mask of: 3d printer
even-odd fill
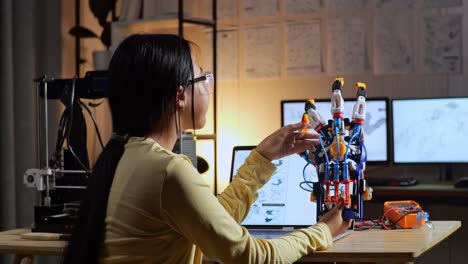
[[[72,224],[77,214],[82,193],[86,186],[91,173],[86,146],[86,124],[83,112],[87,111],[94,123],[101,146],[104,146],[93,114],[88,105],[84,104],[80,99],[97,99],[107,97],[109,88],[107,71],[92,71],[86,73],[83,78],[61,79],[53,79],[45,76],[35,80],[37,84],[37,136],[39,144],[39,168],[32,168],[27,170],[24,175],[24,182],[28,187],[35,188],[40,192],[40,204],[34,207],[34,222],[32,226],[32,232],[44,232],[71,233]],[[56,145],[53,153],[49,152],[48,100],[59,100],[64,104],[65,109],[60,119]]]

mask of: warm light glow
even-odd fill
[[[206,182],[210,184],[211,190],[214,194],[214,144],[213,140],[197,140],[196,143],[197,155],[205,159],[208,163],[209,167],[208,171],[200,175],[205,179]]]

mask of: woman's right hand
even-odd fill
[[[328,225],[329,228],[332,235],[333,236],[335,236],[345,232],[351,225],[352,221],[351,219],[343,219],[342,216],[342,211],[344,207],[344,201],[341,199],[339,203],[330,210],[330,211],[323,215],[319,221],[324,223]]]

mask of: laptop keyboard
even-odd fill
[[[254,236],[259,238],[266,239],[273,239],[287,234],[293,231],[283,230],[249,230],[249,233]]]

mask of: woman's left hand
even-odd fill
[[[266,158],[270,160],[275,160],[293,154],[302,152],[311,148],[319,143],[318,139],[319,135],[314,131],[312,133],[306,132],[301,132],[302,129],[310,129],[311,125],[300,123],[285,126],[279,129],[262,141],[256,148],[257,151]]]

